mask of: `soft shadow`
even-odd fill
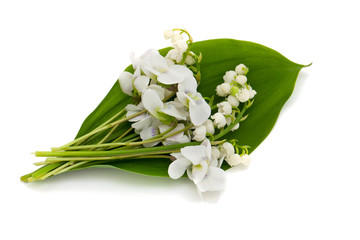
[[[77,192],[85,191],[89,192],[110,193],[115,193],[121,195],[125,193],[131,194],[137,192],[145,193],[151,195],[158,193],[169,193],[192,202],[201,202],[201,198],[198,194],[197,190],[193,183],[188,178],[183,178],[176,180],[164,177],[156,177],[127,172],[122,170],[110,168],[88,168],[65,173],[57,176],[52,177],[43,181],[30,183],[26,184],[27,187],[35,191],[44,192],[61,192],[65,191],[70,192],[72,191]]]

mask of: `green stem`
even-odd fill
[[[119,125],[117,125],[113,127],[105,137],[104,135],[104,138],[99,141],[96,145],[101,144],[106,141],[109,136],[114,132]],[[91,150],[95,150],[97,148],[95,147],[93,148],[89,149]]]
[[[114,120],[119,116],[125,112],[125,109],[120,110],[117,114],[116,114],[106,121],[100,125],[95,128],[94,130],[95,130],[102,127],[107,124]],[[86,141],[88,139],[84,139],[79,141],[74,145],[79,145]]]
[[[66,172],[70,170],[85,164],[89,162],[87,161],[81,161],[83,162],[79,162],[65,168],[53,175],[58,175],[62,173]]]
[[[131,127],[127,130],[117,138],[111,142],[116,142],[120,140],[124,137],[132,130],[134,129]]]
[[[112,160],[129,159],[134,157],[138,157],[140,158],[144,157],[142,153],[135,153],[131,154],[114,156],[94,157],[55,157],[47,158],[46,161],[37,163],[38,164],[47,164],[52,163],[65,162],[65,161],[69,163],[70,166],[70,162],[77,161],[105,161]],[[146,156],[151,156],[155,155],[172,153],[175,151],[173,150],[163,150],[165,151],[160,151],[149,153],[148,152]]]
[[[93,135],[100,132],[115,126],[129,120],[130,119],[137,116],[142,114],[146,112],[146,110],[142,110],[142,111],[121,119],[109,124],[105,125],[94,130],[89,133],[82,136],[62,146],[58,148],[53,148],[54,151],[63,150],[65,150],[72,145],[78,142],[88,138]]]
[[[186,146],[197,145],[201,144],[199,143],[201,142],[192,142],[188,143],[177,144],[166,146],[161,146],[149,148],[128,149],[124,150],[104,151],[60,151],[56,152],[48,151],[39,151],[35,152],[35,156],[40,157],[87,157],[110,156],[114,156],[131,154],[138,153],[146,154],[154,152],[170,150],[177,150],[182,148]]]
[[[116,143],[118,142],[112,143],[108,143],[92,145],[86,145],[69,147],[65,150],[78,150],[91,148],[96,147],[107,147],[126,146],[134,146],[146,144],[164,140],[175,135],[185,131],[191,128],[193,126],[192,124],[188,126],[173,133],[166,135],[169,132],[173,130],[176,126],[176,125],[163,133],[158,135],[158,136],[152,138],[144,141],[134,142],[124,142]]]

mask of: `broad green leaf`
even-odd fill
[[[202,76],[201,83],[198,89],[204,96],[210,97],[215,95],[215,89],[217,85],[223,82],[222,77],[226,71],[235,69],[238,64],[242,63],[249,67],[250,71],[247,76],[250,84],[257,92],[254,104],[248,111],[249,116],[241,125],[237,131],[229,133],[224,137],[227,139],[237,139],[240,144],[251,146],[250,152],[254,151],[261,142],[265,139],[272,129],[283,106],[292,93],[299,71],[306,66],[297,64],[289,60],[274,50],[258,44],[250,42],[228,39],[217,39],[193,43],[192,51],[198,54],[201,52],[203,56],[201,66],[201,72]],[[85,121],[82,126],[77,136],[80,136],[87,133],[119,111],[132,101],[130,97],[121,92],[120,85],[116,82],[112,89],[101,103]],[[168,176],[167,172],[167,168],[170,163],[168,159],[140,159],[136,160],[129,160],[107,163],[106,165],[125,170],[142,174],[157,176]],[[165,55],[170,48],[160,50],[161,55]],[[131,66],[125,70],[132,71]],[[226,169],[230,167],[226,165],[222,167]],[[214,98],[219,101],[222,99]]]

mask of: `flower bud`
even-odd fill
[[[206,133],[208,133],[212,135],[215,133],[214,125],[212,121],[209,119],[208,120],[207,119],[203,125],[206,127]]]
[[[229,125],[232,123],[232,118],[230,117],[226,117],[226,124]]]
[[[248,98],[252,99],[257,93],[255,90],[254,91],[250,85],[247,87],[249,87],[248,91],[249,89],[249,93],[250,97]]]
[[[236,66],[235,71],[237,74],[242,75],[246,75],[248,73],[249,69],[243,64],[238,64],[240,65]]]
[[[238,75],[236,78],[236,82],[240,84],[240,85],[244,85],[247,81],[247,77],[244,75]]]
[[[223,157],[228,158],[235,153],[235,152],[234,148],[232,144],[228,142],[226,142],[222,144],[220,151]]]
[[[172,29],[169,29],[165,31],[164,34],[164,38],[168,40],[169,39],[173,37],[174,33]]]
[[[176,43],[178,41],[183,39],[182,35],[179,33],[174,33],[171,40],[172,43]]]
[[[185,40],[179,39],[181,40],[176,41],[175,45],[177,49],[181,52],[185,52],[186,51],[188,46]]]
[[[237,72],[230,70],[232,71],[227,71],[223,77],[223,78],[226,84],[227,83],[232,83],[230,82],[235,81],[235,78],[237,74],[235,73]]]
[[[231,130],[232,131],[234,131],[238,129],[240,125],[238,122]]]
[[[252,89],[252,90],[249,91],[250,95],[250,99],[251,99],[258,93],[256,91]]]
[[[236,95],[237,99],[241,102],[245,102],[249,100],[250,96],[250,93],[248,89],[246,88],[242,88]]]
[[[223,128],[226,124],[226,120],[224,115],[218,112],[219,113],[215,113],[212,117],[211,115],[211,119],[215,120],[214,121],[214,125],[218,128]]]
[[[251,159],[249,155],[247,154],[245,154],[241,156],[241,160],[240,163],[245,166],[249,166]]]
[[[227,101],[232,105],[230,106],[237,107],[239,106],[239,101],[235,96],[229,95],[227,99]]]
[[[230,103],[226,101],[224,101],[222,102],[218,104],[217,103],[218,111],[218,112],[222,113],[224,115],[230,115],[232,112],[232,107]]]
[[[166,59],[170,59],[176,61],[178,64],[182,59],[182,53],[177,49],[171,49],[167,54],[165,57]]]
[[[193,140],[198,141],[203,141],[206,137],[206,127],[204,125],[200,125],[202,126],[196,127],[196,128],[193,132],[194,135]]]
[[[242,159],[240,155],[238,154],[233,154],[231,155],[227,158],[225,159],[228,164],[232,167],[237,165],[240,164]]]
[[[230,92],[231,87],[229,83],[223,83],[219,85],[218,85],[216,89],[217,95],[223,97],[227,96]]]
[[[189,65],[193,65],[195,62],[194,58],[188,55],[186,58],[185,63],[185,64]]]

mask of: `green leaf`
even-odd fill
[[[216,86],[224,81],[222,77],[226,71],[235,69],[238,64],[242,63],[249,67],[248,80],[251,85],[257,92],[253,106],[248,111],[249,117],[243,122],[237,131],[229,133],[225,136],[228,139],[237,139],[240,144],[251,146],[250,152],[254,151],[267,136],[272,129],[284,104],[292,94],[299,71],[306,66],[297,64],[289,60],[274,50],[258,44],[250,42],[228,39],[217,39],[193,43],[192,51],[197,54],[202,53],[201,72],[202,76],[200,85],[198,89],[204,96],[209,97],[214,96]],[[119,84],[116,82],[112,89],[101,103],[85,121],[82,126],[77,136],[78,137],[87,133],[119,111],[133,100],[121,91]],[[125,170],[138,173],[155,176],[161,176],[168,177],[167,168],[171,160],[163,159],[137,159],[135,160],[130,160],[107,163],[106,165]],[[160,50],[161,55],[165,55],[170,48]],[[133,70],[130,65],[126,70],[131,72]],[[221,101],[216,96],[215,102]],[[222,167],[226,169],[230,167],[226,165]]]

